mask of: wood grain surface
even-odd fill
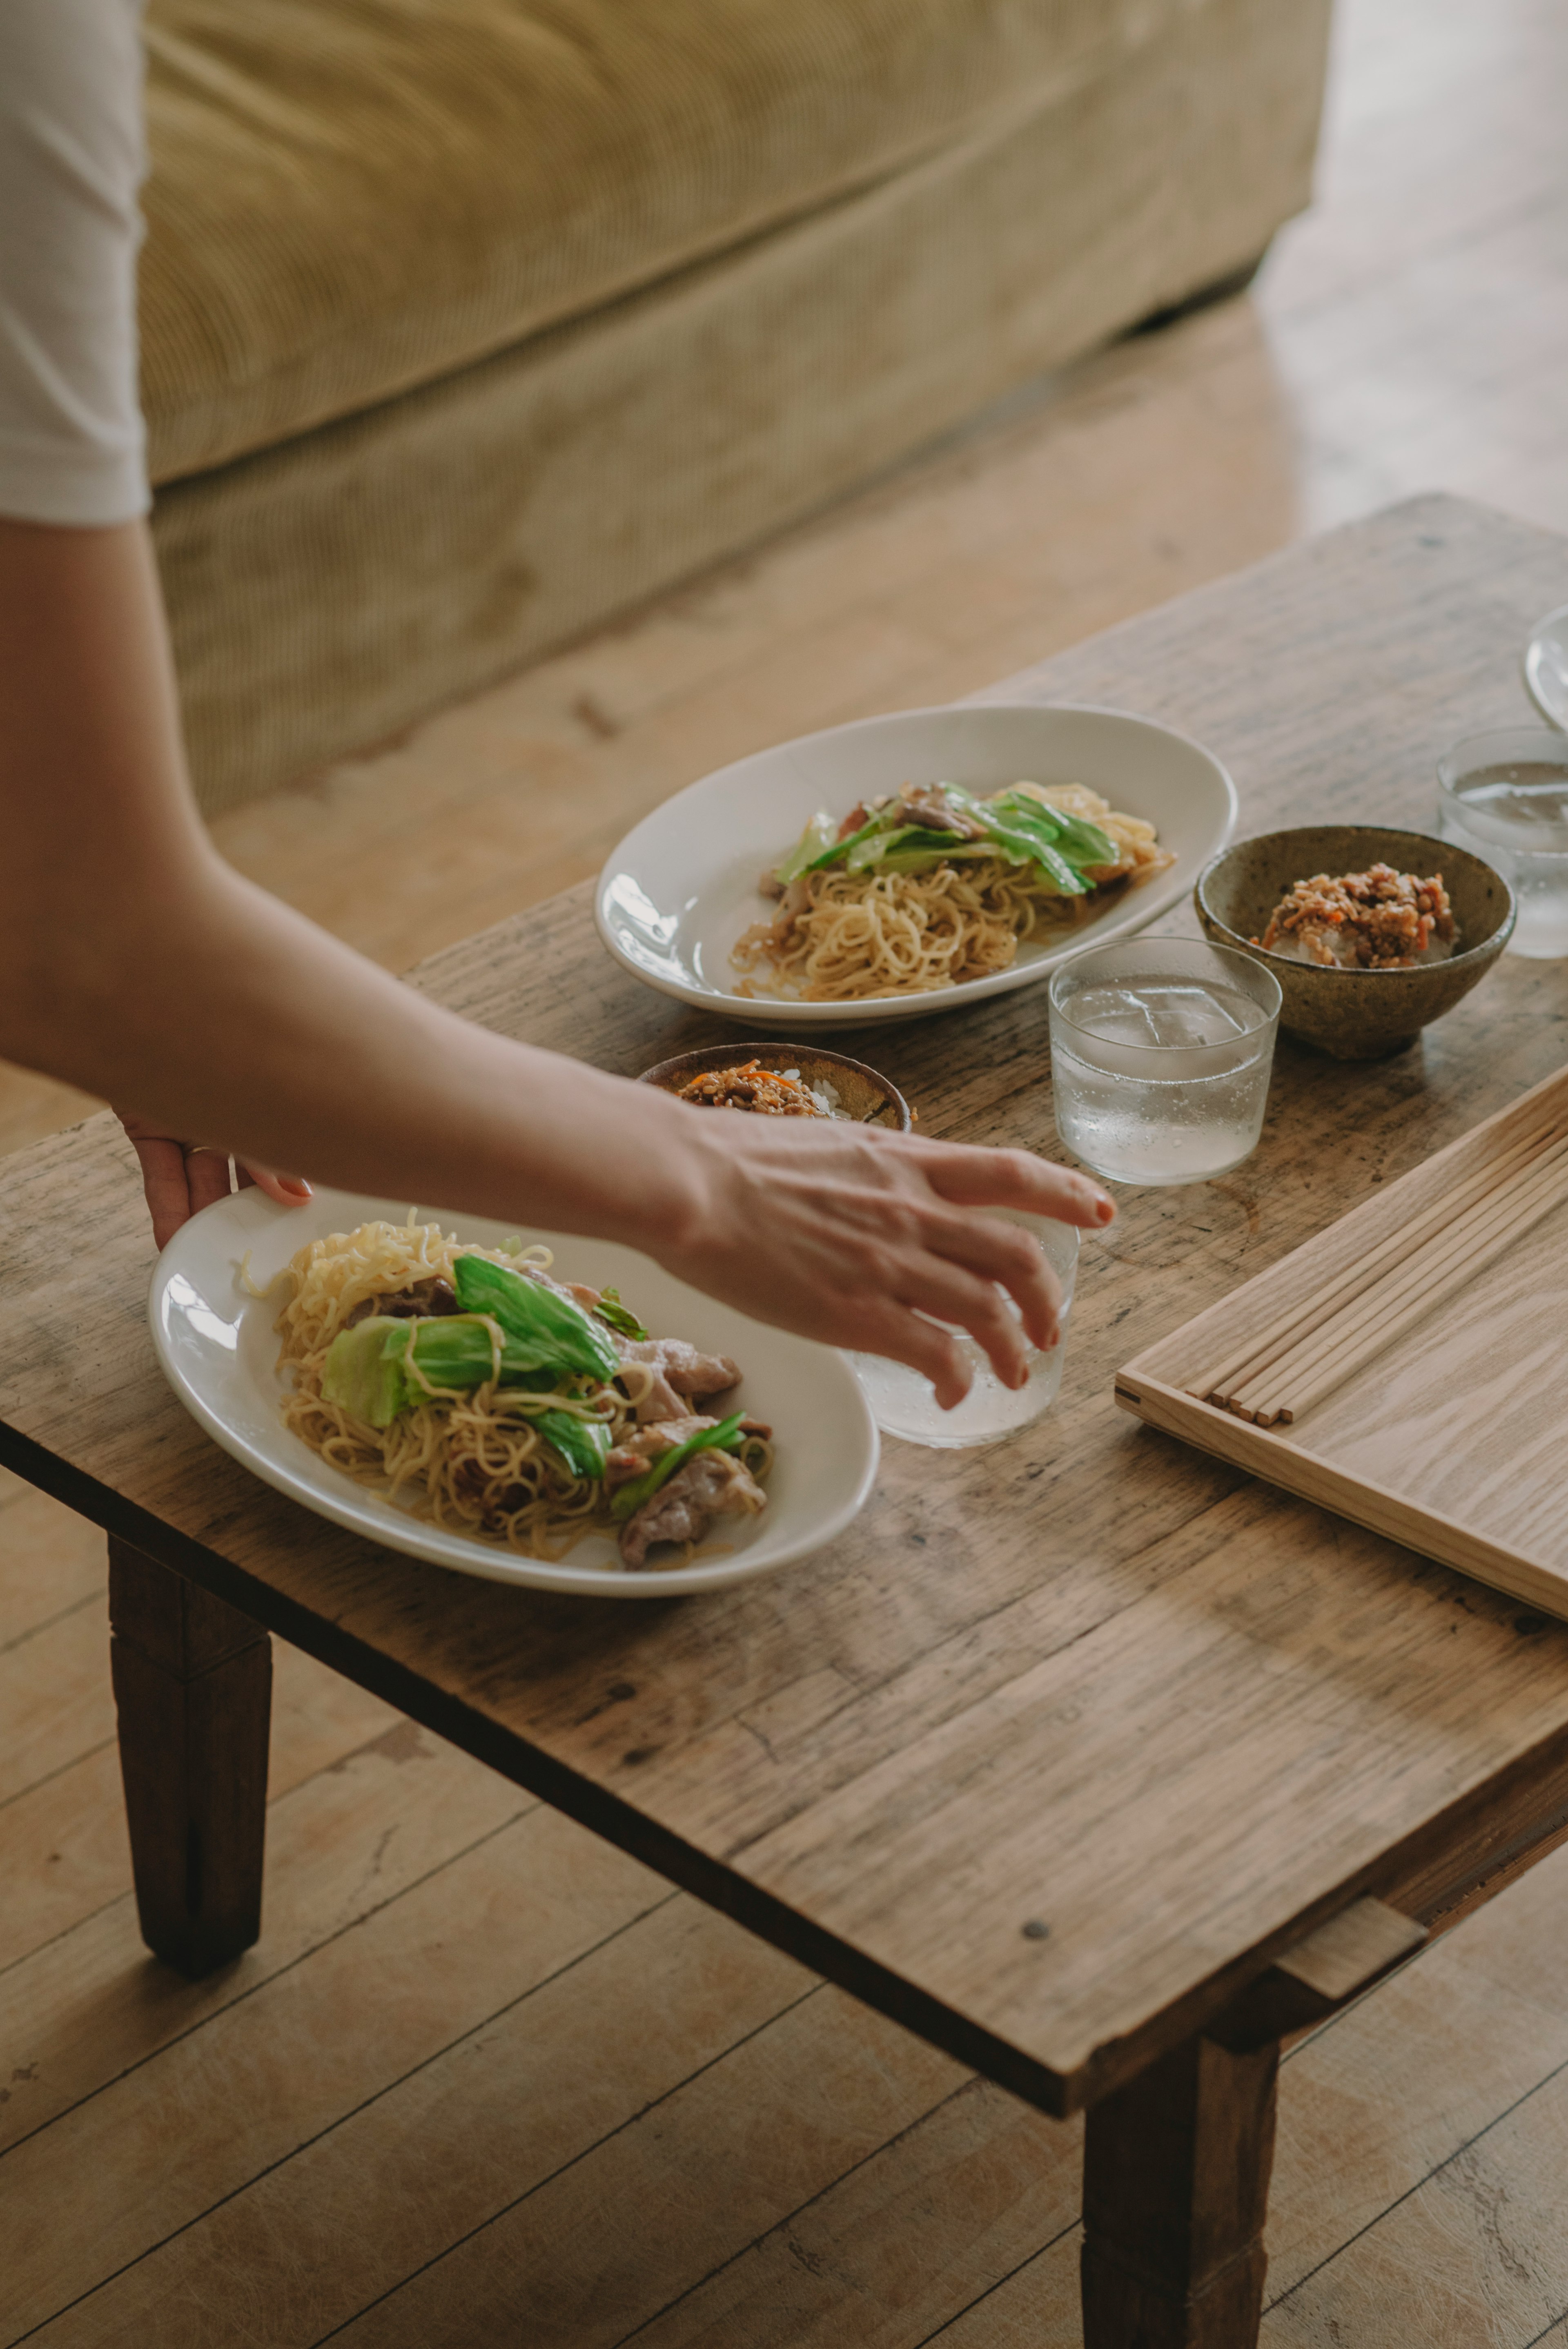
[[[1398,1181],[1384,1186],[1301,1248],[1126,1364],[1117,1376],[1117,1399],[1134,1415],[1439,1559],[1560,1619],[1568,1618],[1568,1510],[1562,1469],[1565,1408],[1561,1365],[1568,1299],[1568,1201],[1559,1196],[1546,1214],[1443,1301],[1418,1295],[1410,1309],[1421,1317],[1291,1423],[1265,1428],[1201,1398],[1209,1366],[1235,1352],[1253,1333],[1284,1327],[1304,1306],[1427,1215],[1540,1120],[1568,1114],[1568,1077],[1554,1075]]]
[[[1375,1537],[1126,1421],[1110,1394],[1113,1368],[1554,1069],[1563,1054],[1561,979],[1553,966],[1506,960],[1461,1008],[1397,1062],[1347,1069],[1282,1042],[1263,1143],[1235,1176],[1174,1193],[1126,1194],[1119,1225],[1085,1251],[1063,1397],[1047,1420],[996,1452],[944,1456],[891,1444],[872,1505],[833,1550],[769,1582],[688,1602],[603,1609],[465,1581],[375,1550],[261,1488],[201,1437],[158,1378],[141,1317],[150,1259],[128,1149],[101,1119],[12,1161],[0,1209],[0,1453],[6,1464],[577,1816],[1010,2088],[1058,2113],[1097,2097],[1191,2033],[1303,1933],[1367,1891],[1425,1919],[1559,1826],[1568,1802],[1568,1634]],[[1136,622],[998,690],[1133,707],[1197,734],[1233,767],[1248,831],[1329,815],[1429,821],[1433,759],[1449,738],[1511,714],[1522,631],[1568,589],[1568,542],[1454,501],[1426,499],[1334,535]],[[577,892],[425,965],[417,982],[474,1018],[628,1073],[718,1030],[637,988],[602,956]],[[924,1129],[1055,1154],[1043,1003],[1031,992],[877,1039],[873,1058],[920,1104]]]

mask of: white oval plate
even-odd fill
[[[1568,730],[1568,605],[1543,617],[1532,633],[1523,660],[1524,681],[1531,697],[1544,718],[1560,730]]]
[[[610,953],[644,983],[696,1007],[770,1030],[860,1026],[925,1016],[1034,983],[1074,952],[1143,927],[1189,894],[1204,864],[1228,842],[1237,813],[1235,788],[1222,764],[1195,742],[1166,727],[1126,713],[1087,707],[975,703],[896,713],[830,729],[750,756],[689,786],[656,808],[608,858],[596,888],[595,920]],[[1020,780],[1087,784],[1118,809],[1153,823],[1176,864],[1054,943],[1026,941],[1009,969],[939,992],[841,1003],[739,997],[728,954],[746,927],[774,911],[757,888],[758,877],[779,862],[819,808],[844,814],[861,798],[897,790],[905,781],[954,781],[983,793]]]
[[[392,1548],[472,1576],[558,1591],[623,1598],[684,1596],[744,1581],[802,1558],[832,1540],[852,1522],[869,1495],[880,1457],[876,1428],[850,1365],[837,1351],[758,1323],[690,1288],[630,1247],[543,1233],[563,1278],[618,1286],[649,1329],[738,1359],[745,1372],[738,1399],[773,1425],[776,1449],[766,1512],[745,1521],[725,1520],[714,1536],[731,1554],[687,1568],[627,1572],[608,1536],[588,1535],[559,1563],[532,1559],[428,1523],[335,1470],[283,1424],[274,1324],[281,1299],[254,1299],[240,1281],[240,1262],[249,1252],[251,1278],[264,1284],[307,1242],[377,1218],[403,1222],[407,1205],[323,1190],[301,1209],[283,1209],[251,1188],[213,1204],[183,1226],[159,1258],[150,1298],[150,1322],[159,1361],[179,1398],[214,1441],[263,1480],[335,1523]],[[496,1247],[517,1229],[480,1216],[441,1217],[466,1240]]]

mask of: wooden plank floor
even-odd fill
[[[25,1486],[0,1482],[0,2341],[219,2349],[351,2340],[357,2349],[601,2349],[637,2338],[644,2349],[1031,2349],[1075,2344],[1078,2137],[1014,2105],[309,1661],[278,1648],[266,1926],[260,1947],[216,1981],[189,1987],[144,1957],[134,1927],[111,1731],[101,1537]],[[1284,237],[1253,295],[1108,352],[777,544],[361,760],[222,821],[221,844],[246,870],[395,967],[584,874],[642,809],[709,767],[780,735],[868,710],[957,695],[1311,530],[1428,486],[1462,490],[1568,529],[1568,248],[1562,240],[1568,16],[1557,0],[1344,0],[1321,205]],[[1568,1851],[1563,1851],[1287,2059],[1271,2236],[1269,2349],[1568,2349]],[[20,1146],[86,1106],[44,1080],[0,1071],[0,1148]],[[1516,679],[1498,678],[1498,719],[1524,713]]]

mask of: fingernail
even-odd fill
[[[302,1202],[308,1200],[314,1195],[310,1185],[300,1178],[279,1178],[280,1187],[291,1196]]]
[[[1098,1219],[1102,1225],[1108,1223],[1114,1218],[1116,1212],[1115,1205],[1108,1195],[1099,1194],[1097,1200],[1097,1212]]]

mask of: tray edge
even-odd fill
[[[1130,1367],[1116,1376],[1114,1398],[1119,1407],[1162,1432],[1179,1437],[1316,1506],[1326,1506],[1380,1535],[1559,1619],[1568,1621],[1568,1576],[1500,1544],[1371,1481],[1336,1468],[1319,1455]]]

